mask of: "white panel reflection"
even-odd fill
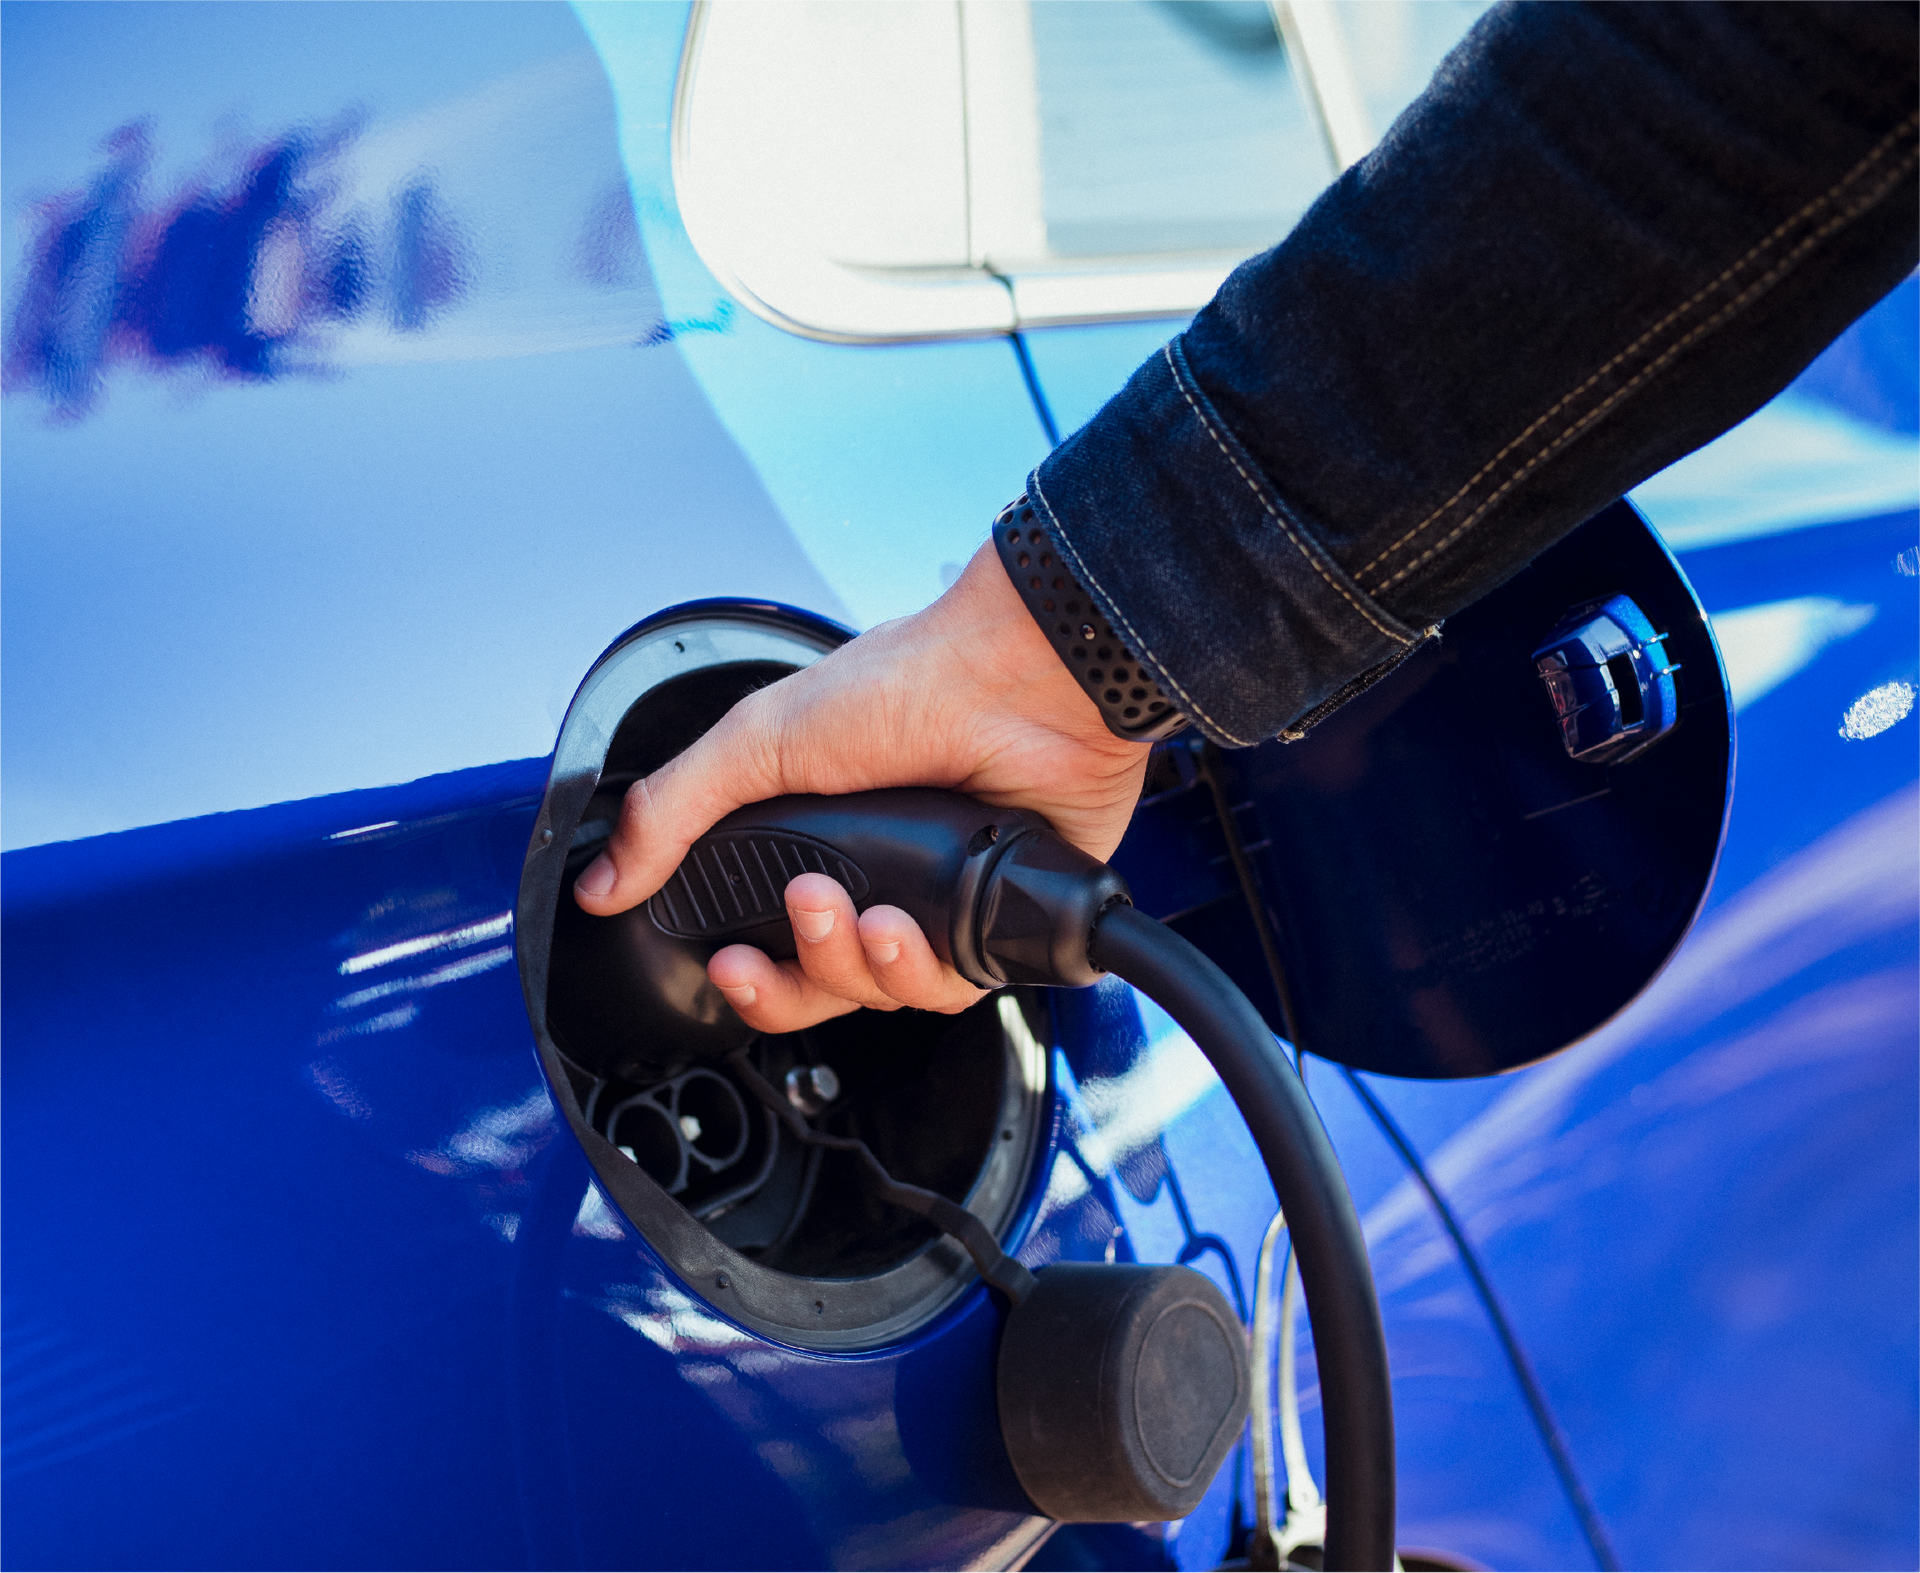
[[[560,1121],[544,1084],[515,1104],[484,1108],[471,1115],[462,1126],[436,1148],[408,1152],[408,1160],[429,1171],[447,1176],[473,1175],[488,1170],[511,1174],[521,1171],[558,1131]]]
[[[1119,1077],[1091,1079],[1079,1086],[1079,1098],[1093,1124],[1082,1151],[1097,1170],[1110,1169],[1155,1140],[1221,1083],[1209,1062],[1182,1029],[1155,1003],[1135,992],[1149,1046],[1134,1067]]]
[[[1885,431],[1813,399],[1788,391],[1747,420],[1641,484],[1631,495],[1669,545],[1678,550],[1693,550],[1829,522],[1907,510],[1920,503],[1920,458],[1913,436]]]
[[[332,1010],[347,1011],[383,998],[422,991],[475,976],[510,962],[513,955],[511,946],[501,946],[455,963],[451,963],[427,973],[390,981],[348,994],[335,1001]]]
[[[572,1232],[575,1236],[613,1241],[620,1241],[626,1237],[626,1228],[597,1185],[589,1183],[583,1196],[572,1226]]]
[[[1136,990],[1135,997],[1148,1038],[1148,1046],[1131,1069],[1119,1076],[1077,1082],[1063,1055],[1056,1057],[1055,1082],[1067,1109],[1080,1162],[1095,1174],[1112,1173],[1123,1162],[1152,1143],[1221,1083],[1202,1053],[1165,1012]],[[1086,1170],[1063,1154],[1056,1157],[1035,1223],[1035,1235],[1048,1218],[1078,1203],[1091,1190]]]
[[[370,1035],[403,1028],[411,1024],[419,1015],[419,1006],[411,1002],[350,1024],[327,1029],[317,1036],[316,1046],[324,1047],[348,1037]]]
[[[1744,709],[1810,664],[1823,650],[1865,627],[1878,612],[1871,604],[1850,604],[1831,598],[1810,595],[1711,614],[1712,626],[1721,651],[1736,712]]]
[[[400,960],[438,950],[458,949],[500,938],[510,933],[514,916],[508,911],[474,924],[410,939],[351,957],[341,963],[338,969],[341,975],[352,975]]]

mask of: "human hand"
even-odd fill
[[[745,697],[686,752],[630,788],[608,847],[575,882],[575,900],[587,912],[607,916],[635,906],[665,884],[697,838],[736,807],[790,793],[836,794],[881,787],[928,786],[960,790],[995,805],[1042,812],[1065,839],[1103,861],[1119,844],[1139,794],[1149,746],[1117,738],[1026,611],[989,542],[942,597],[920,613],[876,627],[800,672]],[[778,964],[750,946],[728,946],[711,958],[709,974],[744,1021],[763,1032],[790,1032],[861,1006],[959,1011],[981,994],[938,958],[913,920],[897,908],[877,906],[857,916],[845,890],[825,875],[802,875],[785,892],[800,959]]]

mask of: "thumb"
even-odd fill
[[[574,883],[575,901],[584,911],[606,917],[635,907],[665,884],[686,856],[693,842],[733,809],[778,794],[780,788],[769,776],[762,753],[745,742],[753,731],[731,714],[671,762],[628,788],[616,827],[606,846]]]

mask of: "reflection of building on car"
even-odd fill
[[[19,1564],[1212,1565],[1244,1549],[1256,1495],[1244,1445],[1182,1522],[1045,1531],[998,1443],[993,1306],[963,1253],[865,1191],[856,1165],[799,1144],[726,1068],[544,1077],[516,976],[532,953],[515,901],[548,781],[596,778],[567,857],[589,853],[619,785],[833,638],[930,600],[1036,461],[1388,122],[1478,7],[1315,4],[1204,4],[755,5],[7,9],[5,444],[7,1232],[5,1555]],[[1648,991],[1565,1053],[1491,1079],[1407,1080],[1413,1044],[1453,1045],[1473,1072],[1533,1059],[1625,1002],[1680,931],[1707,868],[1674,879],[1663,835],[1695,808],[1641,801],[1634,845],[1580,863],[1579,834],[1628,810],[1633,777],[1700,745],[1687,684],[1712,665],[1653,604],[1597,630],[1612,583],[1551,602],[1501,650],[1498,604],[1403,675],[1454,707],[1422,733],[1355,730],[1224,758],[1165,747],[1121,862],[1139,900],[1221,959],[1277,1021],[1255,912],[1288,951],[1303,1044],[1375,1046],[1303,1067],[1364,1219],[1395,1373],[1402,1543],[1493,1566],[1912,1564],[1914,1132],[1915,285],[1910,280],[1764,411],[1638,494],[1712,616],[1740,726],[1739,788],[1704,915]],[[1112,984],[1078,994],[1003,993],[955,1021],[865,1017],[752,1049],[754,1071],[829,1132],[865,1139],[897,1177],[967,1202],[1024,1261],[1186,1263],[1249,1322],[1272,1197],[1234,1107],[1191,1044],[1155,1006]],[[1537,665],[1554,637],[1576,702],[1624,734],[1676,692],[1680,724],[1637,760],[1570,758]],[[1395,865],[1354,824],[1384,801],[1432,808],[1419,867]],[[706,1267],[787,1300],[820,1331],[774,1338],[728,1307]],[[714,597],[639,659],[595,665],[638,622]],[[1320,1397],[1304,1318],[1297,1351],[1307,1470],[1320,1477]],[[600,733],[581,729],[589,670],[628,684]],[[98,1085],[134,1123],[75,1120],[76,1091]],[[1562,857],[1479,856],[1488,823]],[[731,645],[740,608],[763,620],[760,645]]]

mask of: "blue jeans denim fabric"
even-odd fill
[[[1502,5],[1484,17],[1372,154],[1334,183],[1281,245],[1241,266],[1191,325],[1033,473],[1028,488],[1083,583],[1189,717],[1220,744],[1254,744],[1318,714],[1608,502],[1757,409],[1916,264],[1920,14],[1912,4],[1579,4]]]

